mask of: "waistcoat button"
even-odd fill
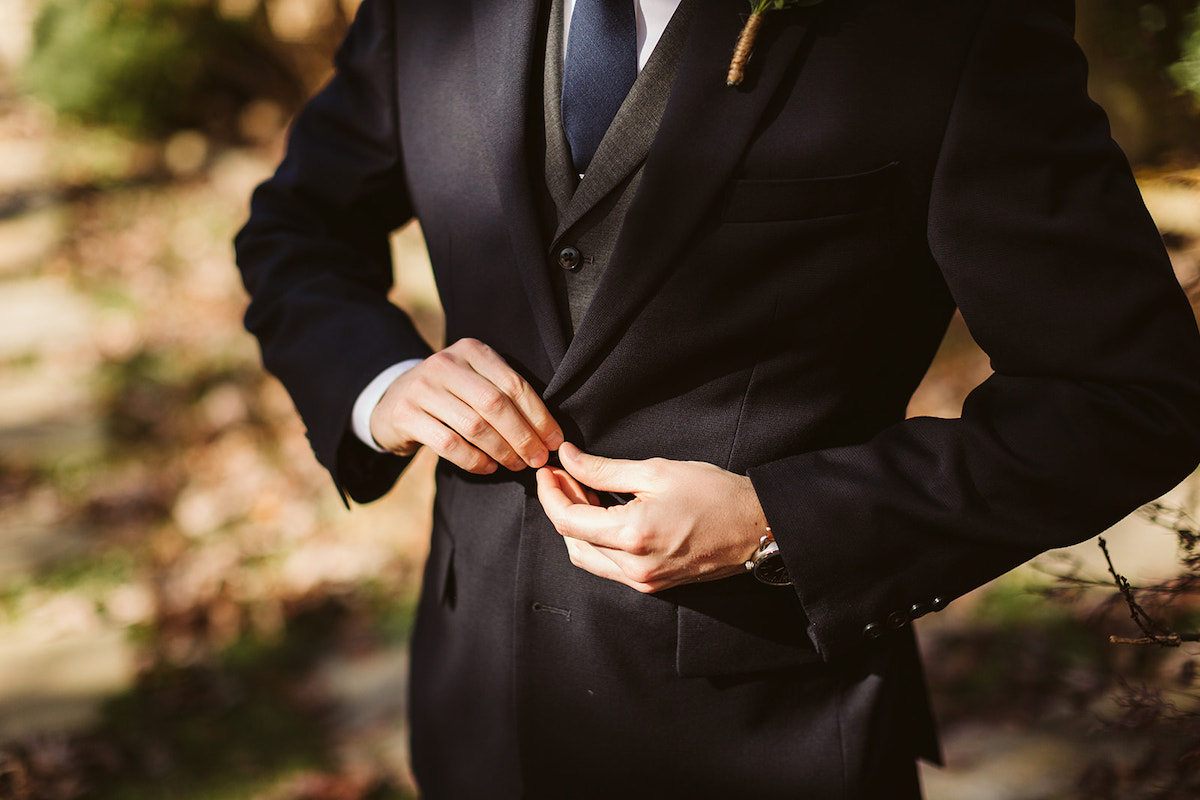
[[[581,262],[582,258],[581,253],[575,247],[567,246],[561,249],[558,254],[558,265],[565,270],[570,271],[577,269]]]

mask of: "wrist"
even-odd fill
[[[399,362],[386,369],[374,378],[362,391],[357,398],[352,410],[351,421],[351,430],[360,441],[377,452],[388,452],[376,440],[372,433],[371,424],[373,413],[389,387],[398,378],[412,368],[424,361],[418,358]]]
[[[757,580],[767,585],[778,586],[790,585],[791,581],[775,538],[750,481],[746,478],[746,483],[750,484],[747,505],[750,523],[748,529],[753,538],[749,556],[744,562],[744,568],[753,574]]]
[[[762,535],[769,532],[770,528],[757,494],[749,477],[738,475],[741,486],[738,501],[737,529],[740,533],[740,537],[748,553],[752,553],[759,545]]]

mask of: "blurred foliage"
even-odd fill
[[[106,703],[101,722],[91,732],[69,739],[36,739],[0,750],[0,797],[57,800],[88,797],[106,800],[402,800],[412,795],[387,777],[368,770],[354,774],[338,764],[328,718],[332,710],[307,675],[328,651],[346,646],[345,638],[374,638],[363,615],[365,601],[347,595],[306,598],[286,610],[284,628],[275,635],[243,635],[221,649],[206,643],[203,657],[184,665],[157,658],[139,678],[136,687]],[[203,625],[203,619],[165,620],[145,631],[150,649],[170,648],[172,638],[195,635]]]
[[[1197,53],[1190,37],[1199,1],[1194,0],[1076,0],[1076,37],[1089,60],[1089,90],[1109,115],[1114,137],[1134,164],[1193,163],[1200,152],[1200,96],[1181,81],[1182,72]]]
[[[210,0],[45,0],[34,26],[33,49],[22,76],[28,89],[59,111],[88,123],[111,125],[139,134],[162,134],[185,127],[226,128],[216,133],[228,133],[236,110],[254,98],[267,97],[291,104],[297,101],[301,88],[282,61],[254,35],[252,22],[222,17]]]
[[[373,530],[401,540],[410,525],[422,543],[428,527],[416,512],[398,510],[367,525],[346,526],[325,475],[312,462],[290,405],[236,333],[244,299],[225,251],[251,187],[268,168],[228,143],[238,137],[245,104],[265,98],[290,111],[327,68],[327,55],[355,0],[304,0],[296,5],[326,9],[301,30],[267,17],[288,3],[251,0],[43,0],[23,84],[59,112],[115,129],[10,122],[7,136],[53,140],[46,159],[63,207],[62,239],[39,269],[90,296],[105,324],[96,330],[95,352],[30,351],[0,363],[0,381],[42,375],[86,359],[88,404],[76,413],[98,417],[105,446],[33,463],[0,460],[0,516],[22,515],[39,535],[81,539],[0,586],[0,632],[10,641],[40,626],[59,625],[50,644],[116,630],[138,648],[137,675],[101,712],[95,728],[66,734],[37,734],[0,745],[0,798],[174,798],[178,800],[380,800],[407,796],[397,769],[378,754],[374,730],[400,725],[399,715],[355,718],[389,695],[343,696],[332,689],[329,664],[354,665],[408,640],[421,548],[382,547]],[[930,672],[947,705],[946,721],[979,719],[991,724],[1093,723],[1099,714],[1114,728],[1162,737],[1128,776],[1098,752],[1088,774],[1087,800],[1116,796],[1113,787],[1146,786],[1181,767],[1200,741],[1195,664],[1177,651],[1112,647],[1108,634],[1130,632],[1121,603],[1052,602],[1032,583],[999,583],[967,625],[933,638]],[[1097,31],[1093,67],[1137,87],[1149,106],[1175,90],[1167,75],[1200,97],[1200,0],[1079,0],[1080,19]],[[127,140],[125,133],[159,135],[195,127],[212,137],[211,157],[183,181],[156,170],[155,144]],[[1177,603],[1163,618],[1176,629],[1194,630],[1200,603]],[[1195,770],[1169,779],[1197,797]],[[71,615],[82,606],[95,608],[82,622]],[[1151,689],[1123,691],[1120,681]]]
[[[1187,18],[1182,39],[1181,59],[1171,67],[1171,75],[1180,86],[1200,99],[1200,5]]]
[[[1152,3],[1141,0],[1084,0],[1080,3],[1084,17],[1101,30],[1107,57],[1125,59],[1142,70],[1160,72],[1181,57],[1183,39],[1182,35],[1188,15],[1199,5],[1197,0],[1156,0]]]
[[[969,625],[953,626],[922,636],[923,649],[932,656],[925,660],[940,722],[948,728],[983,720],[994,728],[1044,732],[1055,730],[1088,742],[1077,763],[1063,766],[1074,780],[1053,794],[995,795],[1009,797],[1053,797],[1057,800],[1195,800],[1200,789],[1200,717],[1197,713],[1198,687],[1195,661],[1188,652],[1167,649],[1115,647],[1108,638],[1114,633],[1137,633],[1119,596],[1096,592],[1104,583],[1075,577],[1050,585],[1028,573],[1011,573],[994,582],[980,597]],[[1082,719],[1088,725],[1084,732],[1077,726]]]
[[[267,2],[248,0],[232,5],[215,0],[44,0],[35,25],[32,52],[25,69],[25,86],[59,111],[86,122],[117,126],[139,134],[160,135],[186,127],[235,138],[237,113],[254,99],[269,99],[292,111],[314,84],[313,65],[300,58],[291,35],[269,19]],[[1169,94],[1185,92],[1200,102],[1200,0],[1079,0],[1080,27],[1097,48],[1089,53],[1099,74],[1117,78],[1159,97],[1154,106],[1171,105]],[[309,48],[324,51],[344,28],[349,7],[338,0],[327,0],[327,14],[307,33]],[[1194,117],[1198,104],[1189,102],[1181,113],[1157,107],[1153,113]],[[1186,144],[1194,128],[1167,135],[1173,140],[1156,147]],[[1175,127],[1176,121],[1154,120],[1161,127]]]

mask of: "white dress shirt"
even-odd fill
[[[375,442],[370,430],[371,414],[393,381],[413,367],[421,363],[422,359],[411,359],[393,365],[378,375],[360,394],[353,407],[351,425],[356,436],[368,446],[380,452],[386,451]],[[637,26],[638,61],[637,68],[639,73],[644,67],[681,0],[633,0]],[[563,42],[563,53],[566,53],[571,20],[576,0],[565,0],[562,36]]]

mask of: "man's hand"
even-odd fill
[[[370,432],[380,446],[399,455],[410,455],[422,445],[430,446],[439,456],[474,474],[490,474],[500,464],[513,471],[545,465],[549,453],[563,443],[563,434],[536,391],[491,348],[474,339],[462,339],[433,355],[395,379],[371,414]]]
[[[608,459],[584,453],[566,443],[558,449],[563,469],[547,467],[537,471],[538,496],[551,522],[564,537],[572,563],[596,575],[623,583],[641,592],[656,592],[676,585],[726,577],[744,572],[744,562],[754,553],[767,522],[749,479],[706,463],[653,459],[642,461]],[[633,494],[635,499],[623,505],[602,508],[593,490]]]

